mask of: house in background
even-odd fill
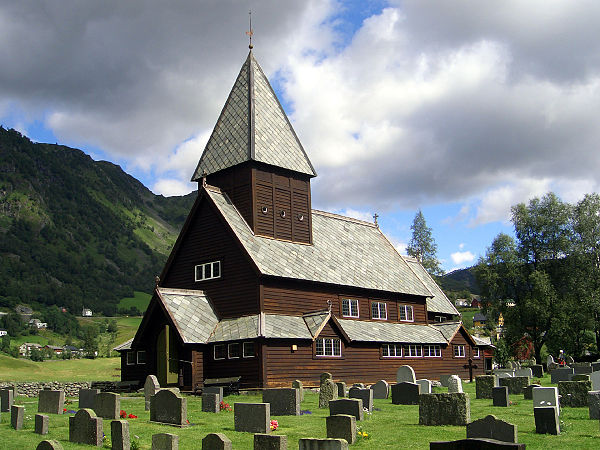
[[[61,355],[63,352],[63,347],[62,347],[51,345],[47,344],[49,345],[45,345],[44,348],[45,349],[52,353],[56,355]]]
[[[42,322],[38,319],[30,319],[29,322],[29,326],[38,329],[46,329],[47,327],[47,323],[43,322]]]
[[[250,52],[237,78],[192,178],[199,185],[197,198],[162,273],[150,303],[133,340],[114,348],[121,353],[122,381],[143,381],[148,374],[156,374],[161,385],[192,389],[202,387],[206,378],[239,377],[242,388],[288,386],[297,378],[309,386],[318,385],[319,374],[326,371],[349,383],[396,379],[396,370],[403,365],[411,365],[419,378],[439,379],[444,373],[468,377],[467,359],[481,360],[478,345],[459,321],[460,314],[417,260],[401,256],[375,224],[312,209],[310,181],[317,175],[260,66]],[[478,364],[477,374],[483,373],[483,364]]]
[[[37,343],[24,343],[19,346],[19,355],[25,357],[26,357],[30,356],[32,349],[42,350],[43,346]]]
[[[473,317],[473,326],[476,328],[484,328],[487,322],[487,318],[484,314],[478,313],[476,313]]]
[[[82,311],[82,316],[85,317],[92,317],[93,314],[91,309],[85,308],[83,308]]]
[[[6,329],[0,329],[0,337],[7,335],[8,335],[8,333]]]

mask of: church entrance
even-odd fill
[[[175,333],[169,325],[165,325],[157,337],[157,377],[161,386],[172,385],[178,383],[179,369],[179,355]]]

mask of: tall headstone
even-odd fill
[[[11,389],[0,389],[0,412],[10,412],[12,406],[14,402],[14,391]]]
[[[337,387],[335,383],[330,379],[325,379],[321,382],[319,392],[319,408],[327,408],[329,401],[337,399]]]
[[[262,392],[262,397],[263,403],[269,403],[271,414],[278,416],[279,415],[300,415],[300,411],[301,407],[300,403],[300,393],[299,389],[291,388],[274,388],[270,389],[264,389]]]
[[[346,440],[349,444],[353,444],[356,442],[357,430],[355,417],[351,415],[332,415],[326,418],[326,426],[327,438],[337,438]]]
[[[558,391],[558,387],[539,387],[537,388],[533,388],[532,392],[533,400],[533,407],[543,407],[552,406],[558,408],[559,406]]]
[[[392,404],[414,405],[419,404],[419,396],[421,393],[421,389],[420,385],[416,383],[402,382],[391,386],[392,398]]]
[[[42,435],[46,435],[48,433],[49,421],[49,416],[41,414],[37,413],[39,414],[35,414],[35,433]]]
[[[299,389],[300,395],[300,400],[301,402],[304,401],[304,390],[302,381],[298,380],[294,380],[292,383],[292,388]]]
[[[208,393],[217,394],[219,397],[219,401],[218,399],[219,404],[222,400],[223,402],[224,392],[224,388],[219,386],[208,386],[203,389],[203,395],[204,393]]]
[[[600,371],[595,371],[590,374],[590,380],[592,384],[592,390],[600,390]]]
[[[79,409],[88,408],[93,409],[95,405],[95,396],[101,391],[98,389],[79,389]]]
[[[232,442],[227,436],[222,433],[210,433],[202,439],[202,450],[232,450]]]
[[[25,407],[21,405],[14,405],[14,403],[11,407],[11,427],[16,430],[21,430],[23,427]]]
[[[416,381],[416,384],[418,384],[420,388],[419,393],[422,394],[428,394],[432,393],[432,384],[430,380],[426,379],[420,379]]]
[[[589,418],[597,420],[600,419],[600,391],[589,391],[588,394],[588,400]]]
[[[412,367],[408,365],[403,365],[397,369],[396,378],[397,383],[405,382],[416,383],[416,378],[415,373]]]
[[[434,393],[432,394],[424,394],[419,396],[419,424],[431,426],[444,425],[454,425],[463,426],[470,422],[470,399],[467,393]]]
[[[129,423],[125,420],[115,420],[111,422],[111,438],[112,450],[130,450],[131,443],[130,439],[129,428]]]
[[[164,433],[157,434],[152,434],[152,450],[178,450],[179,438],[178,434]]]
[[[150,398],[157,393],[160,389],[160,385],[156,376],[154,375],[147,375],[144,386],[145,408],[146,411],[150,410]]]
[[[509,407],[509,396],[508,387],[504,386],[500,387],[495,387],[492,389],[493,401],[493,406],[500,407]]]
[[[326,380],[332,380],[332,374],[328,372],[324,372],[320,374],[320,384],[321,384]]]
[[[592,386],[590,381],[560,381],[558,384],[558,391],[560,398],[561,407],[565,406],[568,407],[584,407],[588,406],[588,392],[592,390]]]
[[[234,423],[235,431],[268,434],[270,433],[270,403],[234,403]]]
[[[560,434],[560,427],[557,408],[552,406],[547,406],[545,407],[534,407],[534,413],[536,433],[541,434],[549,434],[556,435]]]
[[[542,378],[544,375],[544,370],[542,365],[535,364],[529,367],[531,368],[532,372],[533,377],[538,378]]]
[[[65,399],[65,395],[63,390],[39,390],[38,409],[38,413],[63,414],[64,403]]]
[[[462,384],[462,380],[457,375],[453,375],[449,378],[448,383],[448,393],[462,393],[463,391]]]
[[[169,389],[161,389],[158,393],[151,397],[150,414],[150,420],[154,422],[165,423],[181,427],[188,426],[187,415],[187,399],[183,397],[179,394]]]
[[[496,418],[494,415],[489,415],[484,418],[472,422],[466,425],[467,434],[467,438],[486,438],[506,442],[516,443],[518,439],[517,434],[517,426]]]
[[[373,392],[373,398],[376,399],[387,399],[389,395],[389,386],[386,380],[379,380],[378,382],[371,386],[371,388],[370,388]]]
[[[114,393],[110,392],[100,392],[95,396],[94,405],[94,410],[97,416],[103,418],[108,419],[115,420],[119,419],[120,407],[120,398],[119,394]]]
[[[337,389],[338,393],[337,391],[338,398],[345,398],[346,396],[346,383],[344,382],[336,382]]]
[[[373,391],[370,389],[362,389],[353,387],[349,391],[349,398],[358,398],[362,400],[363,404],[363,408],[367,409],[368,412],[372,412],[373,406]]]
[[[103,430],[103,425],[102,418],[96,416],[94,411],[88,408],[79,410],[74,416],[69,417],[69,440],[70,442],[96,446],[102,446]]]
[[[492,390],[495,386],[495,377],[492,375],[480,375],[475,378],[476,396],[477,399],[492,399]]]
[[[350,415],[354,416],[358,421],[363,420],[364,416],[363,404],[361,399],[349,398],[340,399],[329,401],[329,407],[330,415]]]
[[[215,393],[202,393],[202,412],[218,413],[220,410],[219,394]]]
[[[570,381],[574,373],[574,369],[569,367],[564,367],[555,369],[551,373],[551,384],[558,384],[559,381]]]

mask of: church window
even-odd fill
[[[465,346],[463,345],[454,345],[454,357],[465,357]]]
[[[139,350],[141,351],[137,351],[137,364],[145,364],[146,362],[146,351],[144,350]]]
[[[246,358],[250,358],[255,356],[254,343],[255,342],[244,342],[243,345],[243,357]]]
[[[371,303],[372,317],[373,319],[386,320],[387,318],[387,306],[385,302],[375,302],[375,301]]]
[[[231,343],[229,344],[228,345],[228,358],[231,359],[235,359],[240,357],[240,343]]]
[[[320,338],[315,341],[315,350],[316,356],[320,356],[341,357],[341,340],[336,338]]]
[[[402,321],[407,321],[411,322],[414,321],[413,309],[413,305],[399,305],[399,320]]]
[[[425,357],[441,357],[441,349],[440,345],[424,345],[423,348]]]
[[[473,348],[473,358],[480,358],[480,349],[478,348]]]
[[[218,344],[214,346],[214,359],[217,360],[221,360],[226,358],[226,348],[224,344]]]
[[[402,357],[402,346],[398,344],[383,344],[382,347],[382,357]]]
[[[195,281],[202,281],[211,279],[220,278],[221,274],[221,270],[220,261],[216,261],[197,265],[195,267]]]
[[[404,348],[404,356],[407,357],[422,357],[423,355],[422,350],[422,346],[418,345],[405,345]]]
[[[347,317],[354,317],[359,318],[358,300],[354,299],[342,299],[342,316]]]
[[[136,364],[136,352],[134,351],[130,351],[128,352],[127,353],[127,365],[132,365]]]

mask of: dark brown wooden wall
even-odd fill
[[[208,199],[202,199],[173,258],[171,265],[161,281],[161,286],[177,288],[201,290],[205,291],[216,310],[217,315],[221,318],[237,317],[242,315],[255,314],[259,313],[258,280],[249,260],[244,254],[235,238],[210,204]],[[196,282],[194,273],[196,265],[213,261],[221,261],[221,278]]]
[[[253,215],[252,170],[249,164],[241,164],[207,176],[207,184],[218,187],[228,195],[238,210],[252,229],[254,228]]]
[[[391,293],[385,298],[382,294],[369,296],[366,292],[340,286],[328,288],[311,286],[307,283],[303,284],[272,280],[266,280],[263,285],[263,296],[264,312],[270,314],[295,315],[301,315],[307,312],[328,309],[327,301],[332,300],[332,311],[337,317],[342,318],[342,299],[346,298],[357,299],[359,303],[359,320],[371,320],[371,301],[387,302],[387,322],[398,322],[398,305],[403,304],[413,305],[414,323],[427,324],[425,298]]]
[[[255,341],[255,347],[256,353],[255,357],[249,358],[243,358],[218,360],[214,360],[214,344],[207,345],[204,354],[204,378],[241,377],[240,384],[241,387],[260,387],[261,348],[259,343]],[[233,341],[222,343],[226,345],[235,342],[243,343],[249,340],[242,341]]]

